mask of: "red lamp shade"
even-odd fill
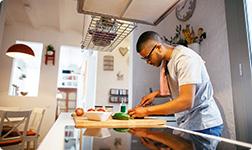
[[[13,45],[7,50],[6,55],[10,57],[17,58],[34,58],[35,56],[34,52],[33,51],[29,46],[22,44],[15,44]]]

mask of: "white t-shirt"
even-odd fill
[[[193,107],[189,110],[181,112],[175,114],[178,126],[182,128],[192,130],[202,130],[213,127],[223,124],[222,117],[213,97],[213,88],[209,77],[204,63],[205,63],[202,59],[197,53],[190,49],[186,47],[180,45],[175,47],[172,53],[171,58],[167,66],[168,66],[169,77],[168,79],[170,86],[171,90],[172,98],[176,98],[179,94],[179,86],[187,84],[195,84],[196,86],[195,98],[193,103]]]

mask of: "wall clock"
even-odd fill
[[[183,1],[177,5],[176,10],[176,16],[178,20],[183,21],[187,21],[193,14],[194,10],[196,6],[196,0],[185,0]]]

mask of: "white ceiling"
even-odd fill
[[[123,18],[132,20],[135,20],[149,24],[156,24],[160,18],[163,18],[162,15],[168,13],[171,7],[181,0],[6,0],[7,4],[7,15],[6,19],[8,24],[22,23],[27,24],[35,28],[46,27],[51,27],[63,32],[71,30],[80,33],[82,32],[82,27],[84,15],[77,12],[77,1],[83,4],[78,6],[79,12],[84,13],[84,11],[91,12],[91,14],[104,14],[109,16],[113,16],[117,18]],[[86,17],[85,21],[87,25],[84,26],[89,26],[90,17]]]
[[[6,0],[7,4],[6,23],[8,24],[23,23],[31,26],[35,28],[48,27],[49,27],[53,28],[62,32],[67,31],[74,31],[80,33],[82,32],[82,28],[83,20],[84,15],[77,12],[77,1],[75,0]]]
[[[176,4],[184,0],[77,0],[78,2],[78,12],[86,14],[99,15],[106,16],[123,20],[125,20],[152,25],[156,25],[164,19],[166,15],[167,15],[172,12],[173,9],[175,8]]]

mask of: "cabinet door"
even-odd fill
[[[57,114],[59,114],[61,112],[70,112],[74,111],[76,107],[77,93],[77,89],[75,88],[58,88],[58,89],[62,94],[63,98],[61,99],[57,99],[58,103],[57,108],[58,106],[57,111],[58,111]]]

